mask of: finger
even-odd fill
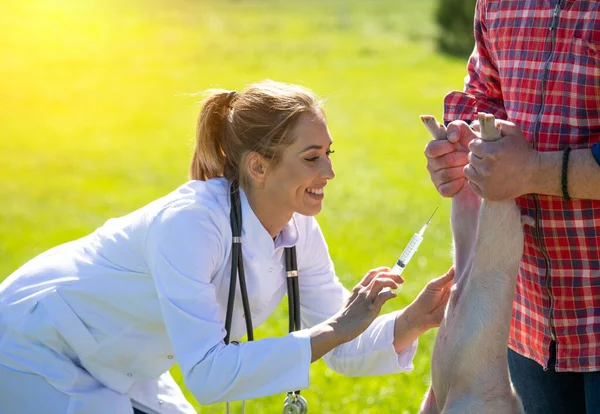
[[[483,140],[482,140],[478,138],[473,140],[469,143],[468,150],[475,155],[480,158],[483,158],[485,154],[485,147],[482,145],[484,144]]]
[[[442,318],[449,299],[450,298],[451,290],[447,289],[442,292],[442,293],[440,298],[436,305],[432,310],[431,313],[437,315],[436,318]],[[439,323],[439,320],[435,322]]]
[[[441,170],[447,168],[463,166],[468,163],[468,152],[464,150],[457,150],[436,158],[429,158],[427,163],[427,167],[428,171],[433,172]]]
[[[377,296],[384,288],[397,289],[398,285],[393,279],[389,278],[377,278],[372,281],[369,287],[367,298],[369,300],[372,302],[376,299]]]
[[[393,291],[389,290],[387,290],[380,293],[379,293],[373,302],[371,306],[372,309],[376,309],[379,311],[384,304],[389,300],[393,298],[397,297],[397,293]]]
[[[478,120],[474,120],[470,125],[470,127],[473,131],[477,132],[480,132],[480,124]]]
[[[476,195],[483,198],[483,193],[480,187],[475,183],[471,181],[467,181],[469,186]]]
[[[433,140],[429,141],[425,148],[424,153],[427,158],[437,158],[449,153],[456,151],[459,147],[457,145],[444,140]]]
[[[403,277],[391,271],[386,271],[379,273],[376,278],[389,278],[393,280],[398,284],[402,284],[405,281]]]
[[[427,287],[433,290],[442,290],[448,287],[449,284],[452,283],[455,273],[454,267],[451,267],[447,273],[439,277],[432,279],[427,285]]]
[[[467,164],[464,168],[464,173],[467,180],[476,182],[479,181],[480,177],[478,172],[475,166],[471,163]]]
[[[386,272],[392,270],[388,267],[380,267],[372,269],[363,277],[363,278],[359,283],[357,286],[368,286],[371,282],[378,274],[382,272]]]
[[[472,152],[469,152],[467,158],[469,164],[474,165],[476,170],[479,171],[476,164],[481,162],[482,160],[482,158]]]
[[[444,197],[452,197],[460,191],[464,186],[467,181],[464,177],[460,178],[447,182],[449,183],[441,184],[438,188],[438,192]]]
[[[512,135],[516,135],[521,134],[521,129],[518,127],[513,123],[508,121],[498,119],[497,118],[496,123],[501,132],[501,136]]]
[[[460,167],[448,168],[444,169],[432,174],[432,180],[437,187],[444,184],[457,179],[465,177],[464,166],[458,166]]]
[[[462,121],[452,121],[447,127],[447,131],[448,141],[452,143],[459,143],[462,147],[467,148],[470,141],[478,136],[475,133],[469,126],[466,122]]]
[[[439,318],[443,317],[444,312],[451,294],[451,290],[449,289],[445,289],[442,294],[442,296],[439,301],[437,306],[434,308],[433,313],[437,313]],[[439,325],[439,320],[438,323]]]

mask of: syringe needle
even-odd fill
[[[420,231],[419,234],[422,236],[425,230],[431,221],[433,217],[437,211],[439,207],[440,206],[436,206],[435,210],[434,211],[428,220],[424,225]]]
[[[392,272],[401,275],[404,269],[413,256],[416,252],[419,246],[423,240],[423,234],[428,225],[432,219],[437,210],[438,210],[439,205],[434,211],[427,222],[423,226],[419,232],[414,234],[407,245],[394,266],[392,268]]]

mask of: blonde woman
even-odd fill
[[[187,386],[201,404],[254,398],[309,387],[309,365],[323,356],[330,368],[347,375],[378,375],[411,370],[419,334],[439,324],[451,284],[452,272],[430,282],[414,302],[403,310],[378,317],[382,305],[397,294],[391,291],[404,281],[386,268],[373,269],[348,293],[336,277],[325,240],[314,217],[321,209],[327,183],[335,177],[330,156],[332,142],[320,102],[311,91],[295,85],[266,81],[248,86],[243,92],[217,91],[204,102],[198,121],[197,140],[188,182],[171,193],[126,216],[109,220],[88,236],[54,248],[31,260],[0,284],[0,407],[9,413],[192,413],[193,409],[167,372],[177,362],[181,368]],[[237,343],[250,326],[258,326],[271,314],[287,292],[285,258],[291,248],[297,259],[297,282],[300,317],[296,331],[280,337]],[[230,281],[239,259],[243,265],[246,303],[236,284],[233,304],[228,311]],[[234,194],[239,200],[241,240],[232,234]]]

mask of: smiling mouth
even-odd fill
[[[319,195],[323,195],[323,188],[307,188],[306,191],[312,194]]]

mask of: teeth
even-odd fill
[[[323,193],[323,188],[308,188],[307,191],[314,194],[318,195],[322,195]]]

